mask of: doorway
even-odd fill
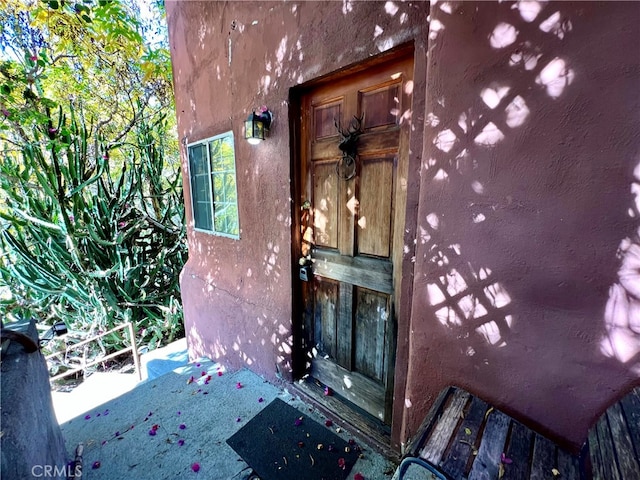
[[[294,321],[299,362],[298,375],[305,374],[328,394],[387,425],[391,425],[396,341],[396,306],[400,301],[408,162],[413,64],[413,50],[406,49],[387,58],[334,75],[299,90],[294,115],[294,206],[293,239],[294,271]],[[348,156],[340,146],[350,141],[358,151]]]

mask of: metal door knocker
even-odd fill
[[[356,165],[358,137],[363,133],[362,126],[363,116],[359,117],[354,116],[350,122],[347,129],[343,130],[337,120],[334,119],[334,123],[340,136],[340,142],[338,146],[342,153],[342,158],[336,163],[336,170],[338,177],[344,180],[348,180],[352,178],[356,175]]]

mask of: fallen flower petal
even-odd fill
[[[264,402],[264,399],[261,397],[259,397],[258,402],[260,403]]]
[[[200,469],[200,464],[196,462],[192,464],[191,468],[193,471],[197,473]]]
[[[241,389],[242,387],[242,386],[241,382],[237,382],[236,387],[237,389]]]
[[[207,375],[206,371],[202,371],[201,374],[201,376],[206,376]]]
[[[341,457],[341,458],[338,459],[338,464],[342,469],[346,469],[346,463],[345,459]]]
[[[223,375],[223,372],[222,371],[218,371],[217,374],[219,377]]]
[[[85,415],[84,419],[87,420],[89,420],[91,417],[92,416],[88,414],[86,415]]]
[[[183,446],[185,442],[184,439],[179,439],[177,443],[178,443],[179,446]]]
[[[196,367],[199,368],[201,365],[201,363],[196,363]]]
[[[187,384],[190,384],[194,382],[194,377],[192,376],[187,380]]]
[[[236,419],[236,422],[240,422],[241,420],[240,416],[239,418],[238,416]]]
[[[507,465],[512,463],[512,459],[506,457],[505,453],[502,453],[501,456],[501,463],[506,464],[508,464]]]
[[[330,427],[334,424],[333,423],[332,420],[328,419],[325,422],[325,426]]]
[[[155,436],[157,432],[155,431],[157,430],[152,429],[150,430],[149,430],[148,434],[151,436]]]
[[[99,461],[94,461],[92,465],[92,469],[96,469],[100,468],[101,464],[101,462]]]
[[[295,426],[299,426],[301,425],[303,421],[303,417],[300,417],[296,419],[294,423]]]
[[[360,473],[356,473],[354,476],[354,480],[365,480],[364,476]]]
[[[184,424],[180,424],[179,427],[179,429],[183,430],[186,429],[186,425]]]

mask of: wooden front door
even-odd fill
[[[303,344],[309,360],[309,373],[317,381],[385,423],[390,424],[394,358],[396,343],[394,305],[398,301],[406,201],[408,143],[412,81],[412,56],[369,67],[308,90],[301,98],[300,158],[301,162],[299,191],[300,223],[300,263],[308,263],[312,272],[307,281],[301,279],[304,308]],[[362,133],[358,139],[355,166],[345,172],[339,145],[340,139],[335,122],[345,131],[355,116],[362,119]]]

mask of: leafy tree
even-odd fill
[[[183,334],[178,275],[186,258],[184,217],[168,53],[163,39],[154,45],[146,44],[142,32],[150,26],[141,21],[135,4],[110,1],[52,1],[28,4],[11,0],[0,14],[0,110],[0,285],[11,292],[0,301],[0,314],[6,319],[32,316],[43,322],[65,321],[70,328],[104,330],[126,321],[134,321],[142,340],[154,346]],[[108,346],[121,347],[120,342],[114,338]]]

